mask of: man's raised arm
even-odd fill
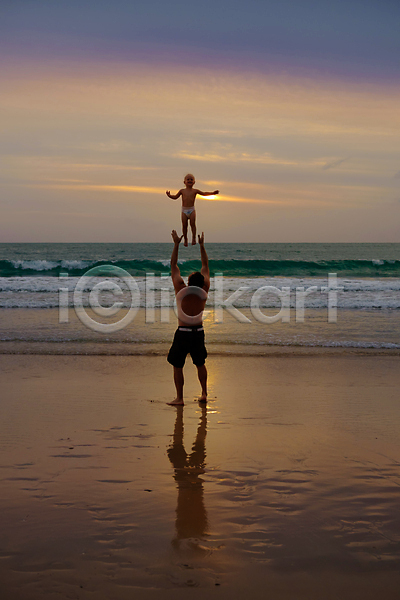
[[[171,276],[175,291],[177,294],[185,285],[185,284],[180,274],[180,270],[177,264],[178,258],[179,245],[183,237],[184,236],[178,237],[176,230],[173,230],[171,234],[174,242],[174,248],[171,255]]]
[[[204,233],[200,234],[198,237],[198,241],[200,246],[201,258],[202,264],[201,273],[204,277],[204,288],[207,293],[210,286],[210,276],[208,260],[208,256],[204,246]]]

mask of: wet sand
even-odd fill
[[[198,597],[295,599],[396,599],[400,583],[400,447],[399,358],[394,356],[327,356],[209,357],[210,401],[205,409],[193,399],[199,390],[193,365],[186,365],[185,408],[173,408],[165,404],[173,397],[171,369],[162,356],[1,356],[0,475],[1,479],[0,520],[0,598],[15,600],[70,598],[109,600]]]

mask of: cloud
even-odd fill
[[[318,208],[337,207],[344,204],[347,208],[351,205],[358,206],[361,198],[364,206],[372,192],[375,198],[378,189],[370,186],[350,185],[311,185],[300,186],[296,184],[285,186],[274,184],[260,186],[255,196],[231,194],[228,187],[227,193],[222,193],[217,196],[198,197],[199,202],[216,203],[225,202],[246,204],[267,205],[281,207]],[[151,194],[165,199],[165,188],[153,186],[74,183],[54,183],[54,180],[48,180],[41,183],[36,182],[13,184],[18,187],[53,190],[70,191],[73,198],[73,193],[81,191],[91,193],[87,200],[98,200],[98,193],[106,193],[108,201],[120,200],[120,195],[124,195],[130,203],[132,194]]]
[[[345,157],[329,162],[328,162],[324,165],[322,167],[323,170],[327,170],[338,166],[344,162],[350,159],[352,157]]]
[[[34,183],[28,184],[17,184],[21,187],[28,187],[45,189],[64,190],[87,191],[134,193],[165,195],[165,189],[160,187],[141,186],[129,185],[116,185],[88,184],[44,183],[40,184]],[[222,194],[217,197],[216,196],[202,197],[200,195],[201,200],[209,201],[250,203],[263,204],[274,204],[278,205],[282,204],[282,199],[263,199],[233,196]]]
[[[400,171],[398,171],[393,177],[397,179],[400,179]]]
[[[75,151],[76,150],[87,150],[95,152],[99,152],[116,153],[124,152],[132,150],[136,146],[132,143],[128,142],[124,140],[110,140],[106,142],[88,142],[83,144],[79,144],[73,147]],[[65,144],[62,146],[65,148]]]
[[[165,189],[160,187],[139,186],[131,185],[113,185],[91,184],[45,184],[47,183],[40,184],[33,183],[29,184],[17,184],[24,187],[40,188],[49,189],[69,190],[92,191],[112,191],[119,192],[138,193],[165,194]]]
[[[230,162],[228,163],[244,162],[261,164],[282,165],[297,165],[299,162],[275,158],[268,153],[261,154],[239,153],[228,153],[224,155],[215,153],[193,154],[183,151],[174,155],[175,157],[188,160],[211,162]]]

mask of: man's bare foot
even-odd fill
[[[192,239],[192,245],[196,245],[196,240],[194,236]]]
[[[179,399],[177,398],[171,402],[166,403],[171,406],[183,406],[184,404],[184,403],[183,399]]]
[[[186,238],[184,238],[184,246],[187,247],[188,245],[188,239]]]
[[[202,394],[198,399],[199,402],[206,403],[207,401],[207,396],[206,394]]]

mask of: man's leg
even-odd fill
[[[196,211],[193,211],[190,216],[190,222],[192,233],[192,245],[195,245],[196,243]]]
[[[188,217],[182,211],[181,215],[182,225],[182,231],[184,239],[184,246],[188,247],[187,229],[188,231]]]
[[[183,368],[174,367],[174,381],[176,389],[177,396],[175,400],[167,404],[170,405],[184,405],[183,396],[183,389],[184,383]]]
[[[199,401],[206,402],[207,400],[207,370],[205,364],[201,366],[197,366],[198,376],[201,385],[202,391],[202,395],[200,396]]]

